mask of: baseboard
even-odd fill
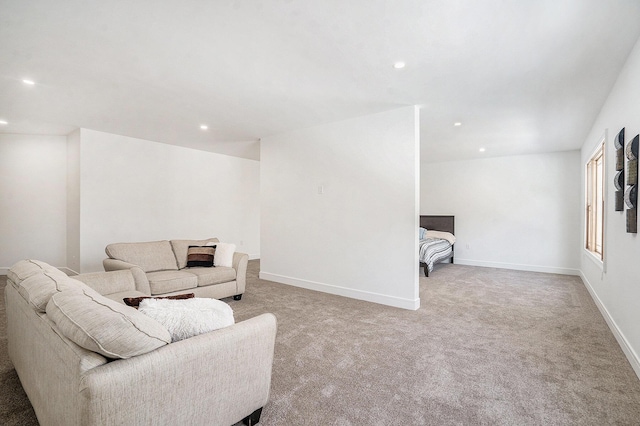
[[[579,275],[592,298],[602,315],[632,367],[632,368],[640,380],[640,359],[628,342],[624,335],[615,322],[593,288],[591,284],[581,270]]]
[[[293,286],[355,299],[411,310],[417,310],[420,306],[420,299],[407,299],[359,290],[317,282],[284,276],[261,271],[259,275],[260,279],[272,281]]]
[[[253,260],[260,259],[260,254],[249,254],[248,257],[249,255],[249,260]]]
[[[0,275],[7,275],[8,272],[10,268],[6,267],[0,267]]]
[[[456,264],[472,266],[486,267],[534,272],[551,273],[555,274],[572,275],[579,276],[581,272],[577,269],[533,265],[516,264],[499,262],[490,262],[467,259],[461,259],[456,256],[455,261]]]

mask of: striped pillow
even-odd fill
[[[214,254],[215,256],[216,244],[211,246],[189,246],[187,253],[187,267],[210,267],[214,266]]]

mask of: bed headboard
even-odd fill
[[[424,215],[420,215],[420,226],[429,230],[433,230],[449,232],[455,236],[454,227],[454,216],[442,216]]]

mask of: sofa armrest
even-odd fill
[[[240,295],[245,292],[246,284],[246,274],[248,262],[248,254],[243,253],[235,252],[233,257],[233,261],[232,266],[236,271],[237,294]]]
[[[135,290],[139,291],[147,295],[151,295],[151,292],[149,282],[145,272],[139,266],[116,259],[107,258],[103,260],[103,266],[105,271],[130,270],[133,276],[135,283]]]
[[[80,395],[82,403],[81,425],[93,425],[108,420],[108,424],[151,424],[228,425],[234,424],[265,405],[269,396],[276,330],[276,317],[272,314],[263,314],[234,325],[167,345],[144,355],[112,362],[92,369],[83,376],[80,387]]]

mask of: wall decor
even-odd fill
[[[637,211],[638,197],[637,193],[638,185],[638,159],[640,135],[636,135],[627,145],[625,151],[627,159],[627,168],[626,172],[627,180],[627,184],[624,195],[624,200],[627,207],[626,225],[628,233],[637,233]]]
[[[624,203],[623,199],[625,189],[624,152],[624,140],[625,128],[622,128],[616,136],[614,140],[614,145],[616,152],[616,173],[614,177],[615,195],[615,211],[624,211]]]

